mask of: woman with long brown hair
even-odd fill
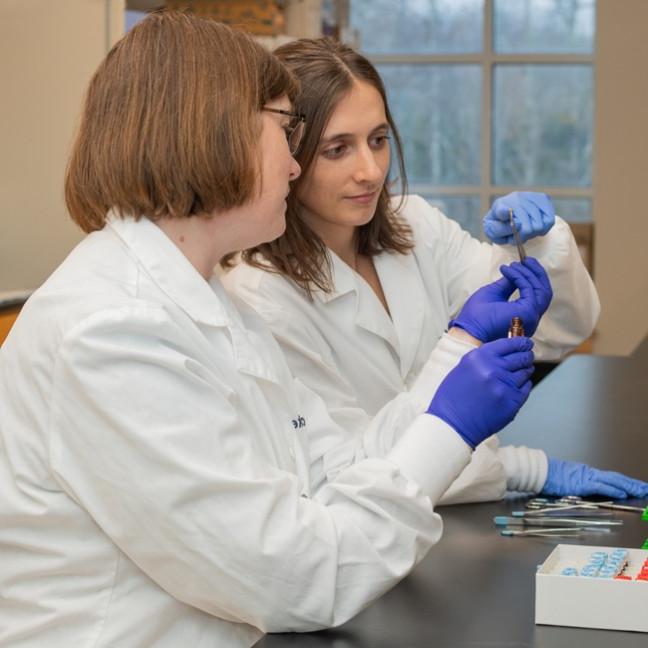
[[[367,59],[349,47],[329,39],[303,39],[284,45],[275,52],[302,82],[295,108],[305,115],[310,127],[297,157],[303,173],[292,184],[285,232],[280,238],[244,252],[242,262],[225,277],[225,286],[249,303],[264,317],[283,349],[294,375],[325,398],[330,412],[344,423],[348,412],[361,408],[370,417],[387,410],[397,411],[401,398],[430,367],[430,354],[448,344],[451,337],[470,334],[481,344],[506,335],[512,316],[522,316],[527,334],[533,336],[538,359],[557,360],[590,334],[600,311],[598,299],[567,224],[554,214],[552,203],[544,194],[521,192],[496,200],[484,221],[485,232],[496,244],[479,242],[417,195],[391,196],[389,174],[392,151],[404,193],[407,185],[400,141],[379,73]],[[547,459],[542,450],[498,446],[496,438],[478,448],[469,467],[445,495],[444,502],[500,498],[506,490],[571,494],[600,493],[613,498],[648,493],[646,485],[585,467]],[[519,264],[509,221],[510,210],[532,257]],[[473,318],[477,312],[492,320],[489,326],[477,325]],[[521,286],[524,299],[508,301],[515,288]],[[465,407],[474,395],[465,393]]]
[[[91,81],[66,177],[66,200],[72,217],[88,235],[27,303],[1,350],[0,374],[0,646],[91,647],[144,646],[248,647],[266,631],[308,631],[342,623],[406,575],[440,537],[441,521],[433,506],[469,459],[472,447],[511,420],[529,393],[533,344],[526,338],[499,341],[467,355],[430,400],[431,388],[420,384],[423,411],[413,406],[393,420],[348,412],[350,429],[363,425],[364,439],[348,443],[348,432],[330,419],[324,402],[293,378],[269,330],[256,315],[228,298],[212,269],[228,253],[272,241],[284,231],[288,185],[301,171],[293,158],[305,122],[291,104],[298,86],[286,67],[246,34],[187,14],[153,14],[131,30],[108,54]],[[457,395],[480,386],[482,406],[458,411]]]

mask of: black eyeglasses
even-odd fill
[[[305,115],[280,109],[267,107],[263,106],[262,110],[279,114],[291,117],[293,121],[289,125],[284,128],[288,142],[290,153],[294,156],[299,149],[305,130]]]

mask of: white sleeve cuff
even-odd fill
[[[524,243],[526,251],[532,256],[548,255],[552,253],[565,253],[568,248],[569,241],[572,237],[571,230],[567,222],[556,214],[554,226],[544,235],[540,236],[535,236]]]
[[[505,471],[508,491],[539,493],[545,484],[548,470],[548,458],[542,450],[529,448],[522,446],[505,446],[498,449],[497,453]]]
[[[416,418],[386,457],[386,459],[396,464],[407,478],[417,483],[430,498],[434,506],[438,502],[443,494],[470,461],[471,449],[453,428],[438,417],[423,413]]]
[[[445,332],[433,350],[414,383],[409,391],[424,412],[427,409],[436,391],[449,372],[454,368],[465,354],[478,347],[468,342],[457,338]]]

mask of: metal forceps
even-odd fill
[[[555,512],[559,512],[576,509],[596,510],[597,506],[594,503],[586,502],[578,498],[574,499],[570,496],[553,501],[539,497],[530,499],[525,505],[526,515],[543,515]]]
[[[640,507],[614,503],[614,501],[594,502],[587,502],[578,496],[567,496],[558,501],[563,501],[575,504],[585,504],[590,505],[596,508],[610,509],[614,510],[631,511],[642,513],[647,510],[648,507]]]
[[[526,259],[527,255],[522,243],[520,236],[514,221],[513,210],[509,208],[509,221],[513,234],[520,260],[521,263]]]
[[[525,508],[540,515],[556,511],[563,511],[573,509],[585,509],[589,510],[604,509],[608,509],[639,512],[642,513],[647,509],[639,507],[626,505],[616,504],[612,501],[598,502],[591,502],[584,500],[578,496],[566,496],[554,501],[543,498],[534,498],[530,500],[525,504]]]
[[[520,536],[545,537],[578,537],[582,534],[583,530],[582,528],[546,528],[542,529],[526,529],[522,530],[514,529],[502,529],[499,535],[511,537]]]

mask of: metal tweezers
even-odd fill
[[[532,529],[528,530],[506,529],[502,529],[499,535],[512,537],[519,536],[546,537],[579,537],[585,529],[579,528],[546,528],[544,529]]]
[[[518,231],[515,224],[514,219],[513,210],[509,208],[509,220],[518,252],[521,263],[526,259],[527,256],[524,248]]]

